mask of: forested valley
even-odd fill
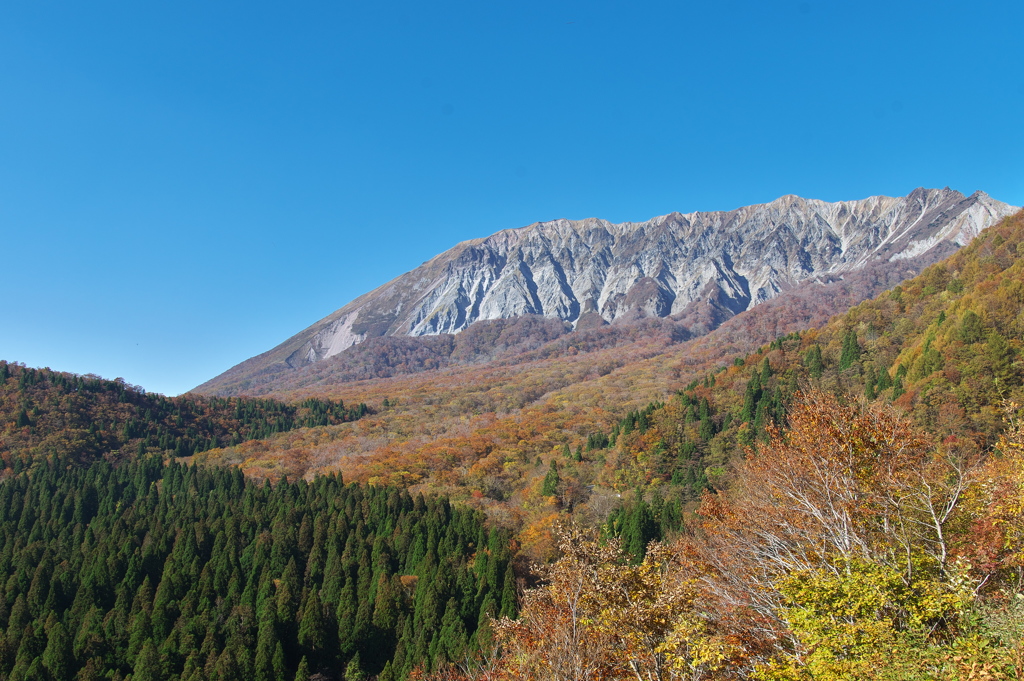
[[[529,373],[504,366],[352,384],[321,394],[292,393],[258,398],[157,397],[121,383],[1,363],[0,584],[0,673],[11,679],[312,679],[790,679],[1024,679],[1024,217],[1017,215],[989,229],[952,257],[817,328],[785,329],[729,357],[702,344],[630,361],[616,348],[596,348],[589,360],[539,362]]]

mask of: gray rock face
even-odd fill
[[[826,282],[869,267],[901,266],[901,261],[934,262],[964,245],[984,229],[1018,210],[979,191],[969,196],[947,189],[917,189],[905,197],[879,197],[832,203],[791,196],[731,211],[664,215],[645,222],[614,224],[600,219],[558,220],[502,231],[485,238],[463,242],[409,272],[360,297],[275,348],[241,364],[199,388],[213,391],[227,379],[238,383],[269,371],[294,369],[332,357],[369,338],[384,336],[419,336],[457,333],[479,320],[506,319],[528,314],[554,318],[583,327],[651,317],[687,318],[687,311],[708,302],[727,317],[745,311],[787,290],[817,280]]]
[[[788,195],[772,202],[724,212],[670,214],[640,223],[613,224],[600,219],[557,220],[499,232],[487,238],[463,242],[410,272],[361,297],[304,331],[302,347],[289,358],[289,364],[312,362],[334,355],[369,337],[384,335],[417,336],[459,332],[475,321],[535,314],[577,323],[584,314],[594,312],[609,323],[620,319],[675,315],[706,295],[709,283],[717,287],[725,303],[735,314],[774,297],[781,291],[816,277],[841,275],[875,262],[916,257],[944,243],[962,246],[987,227],[1017,210],[978,191],[970,197],[948,189],[917,189],[905,198],[877,196],[862,200],[831,203]]]

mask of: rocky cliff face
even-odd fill
[[[970,241],[979,232],[1017,209],[979,192],[969,196],[947,189],[918,189],[905,197],[879,197],[832,203],[786,195],[770,203],[739,208],[733,211],[666,215],[645,222],[616,224],[597,219],[551,221],[503,231],[486,238],[463,242],[417,268],[360,297],[274,349],[227,372],[237,374],[283,362],[294,369],[329,358],[369,338],[384,336],[417,336],[456,333],[479,321],[538,315],[584,327],[648,317],[684,318],[693,305],[712,303],[727,314],[737,314],[806,282],[831,280],[862,269],[912,259],[935,252],[936,260]]]

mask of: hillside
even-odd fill
[[[153,453],[187,456],[214,447],[235,444],[298,428],[325,426],[356,420],[367,413],[366,404],[348,408],[341,402],[313,398],[291,405],[270,399],[182,397],[167,398],[117,380],[36,369],[0,360],[0,456],[6,469],[19,470],[38,460],[54,459],[85,464],[101,457],[116,461]]]
[[[802,285],[826,283],[873,267],[874,271],[919,269],[946,256],[1015,208],[994,200],[979,191],[969,197],[949,189],[919,189],[904,197],[872,197],[864,200],[828,203],[788,195],[770,203],[714,213],[671,214],[640,223],[615,224],[595,219],[538,223],[458,245],[410,272],[362,296],[273,349],[241,364],[195,389],[206,394],[255,394],[283,388],[297,370],[340,357],[330,380],[391,376],[408,371],[490,359],[494,352],[486,342],[491,332],[460,344],[459,339],[411,341],[407,339],[459,333],[487,320],[509,320],[530,314],[565,323],[545,326],[548,335],[646,319],[671,318],[677,340],[703,335],[731,317]],[[373,339],[406,338],[402,341],[381,340],[365,352],[351,353],[350,348]]]
[[[787,407],[798,392],[816,390],[853,397],[869,403],[891,403],[909,416],[919,428],[944,441],[975,452],[987,451],[1003,432],[1003,401],[1024,402],[1024,244],[1024,215],[1017,214],[978,237],[970,246],[877,298],[857,305],[820,328],[781,336],[752,353],[721,366],[686,387],[663,405],[656,403],[645,409],[643,436],[619,437],[616,444],[648,473],[648,482],[699,481],[690,498],[708,483],[722,485],[744,448],[766,440],[771,422],[785,424]],[[626,422],[621,422],[605,434],[618,435]],[[652,465],[651,450],[666,453]]]
[[[544,678],[772,679],[1024,679],[1024,427],[1021,420],[1024,374],[1024,214],[1018,214],[979,237],[969,247],[874,300],[858,305],[821,328],[782,337],[705,375],[668,399],[631,412],[609,429],[552,458],[538,487],[563,509],[579,517],[587,480],[600,479],[614,459],[625,502],[609,515],[602,535],[575,524],[562,525],[544,583],[523,593],[521,617],[497,621],[497,654],[474,665],[444,668],[426,678],[446,680]],[[678,501],[692,501],[693,514],[680,514]],[[536,524],[522,530],[524,540],[540,531]]]
[[[241,464],[252,474],[284,470],[294,474],[340,470],[353,479],[414,484],[480,505],[516,527],[540,527],[566,505],[602,518],[619,494],[648,486],[673,499],[694,500],[704,486],[720,483],[745,446],[763,436],[765,425],[798,390],[816,387],[893,401],[936,435],[955,438],[980,450],[991,445],[1001,428],[1000,398],[1020,396],[1020,260],[1015,249],[1022,239],[1020,214],[985,232],[956,255],[873,300],[860,304],[816,331],[800,322],[815,315],[814,298],[793,298],[802,305],[766,304],[732,319],[709,336],[668,345],[648,336],[628,346],[573,352],[569,335],[565,354],[471,368],[437,370],[385,380],[364,381],[334,386],[327,395],[387,405],[379,414],[334,429],[330,443],[319,444],[313,435],[289,436],[209,452],[204,458]],[[565,449],[582,451],[581,461],[568,462],[561,474],[566,490],[587,490],[570,501],[549,498],[540,491],[551,460],[566,461]],[[622,437],[623,419],[653,402],[665,402],[648,413],[647,426]],[[708,402],[711,437],[701,437],[696,412],[703,398]],[[614,447],[586,448],[595,433],[610,437],[619,428]],[[853,331],[856,359],[843,360],[843,345]],[[326,392],[322,387],[279,394],[294,399]],[[670,397],[682,389],[685,399]]]

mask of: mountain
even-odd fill
[[[1024,211],[1001,221],[948,258],[818,327],[778,333],[821,310],[815,289],[849,300],[867,285],[861,276],[789,290],[701,337],[665,345],[653,341],[665,319],[647,319],[621,327],[638,331],[633,346],[585,347],[602,328],[554,335],[561,321],[532,316],[473,324],[464,334],[427,337],[442,342],[500,329],[477,340],[520,353],[502,360],[384,379],[293,389],[291,404],[264,399],[162,397],[119,382],[0,362],[0,534],[7,539],[1,555],[0,672],[6,678],[208,678],[327,678],[376,676],[382,681],[517,678],[579,649],[623,679],[664,660],[720,678],[876,678],[881,658],[898,678],[961,678],[1021,677],[1020,574],[1024,543],[1024,430],[1017,407],[1024,396]],[[379,410],[304,396],[328,388],[366,396]],[[569,647],[550,643],[572,626],[582,633]],[[566,516],[579,520],[558,536],[551,531]],[[472,672],[478,646],[488,674]],[[451,659],[465,660],[465,675],[445,666]],[[520,610],[519,620],[484,623]],[[490,655],[492,635],[506,646]],[[541,580],[528,563],[547,566]]]
[[[616,224],[597,219],[551,221],[496,233],[490,237],[463,242],[413,270],[360,297],[271,350],[241,364],[197,388],[197,392],[227,394],[241,392],[292,371],[331,358],[369,339],[400,336],[416,337],[458,333],[479,322],[534,315],[559,320],[578,330],[648,318],[686,320],[688,336],[705,334],[726,319],[808,282],[825,283],[869,269],[910,267],[909,275],[953,252],[991,224],[1017,210],[979,191],[969,196],[947,189],[917,189],[905,197],[882,197],[831,203],[791,196],[733,211],[666,215],[645,222]]]
[[[973,456],[988,450],[1002,433],[1001,400],[1024,401],[1024,211],[987,230],[966,247],[916,277],[811,328],[772,301],[737,316],[705,336],[665,347],[643,338],[634,345],[549,357],[528,352],[525,361],[496,362],[351,383],[312,386],[276,395],[291,402],[317,394],[381,407],[355,423],[279,434],[270,439],[205,452],[195,458],[216,463],[242,462],[244,472],[258,477],[266,470],[287,472],[289,478],[341,470],[347,480],[407,485],[481,507],[521,531],[522,549],[538,560],[546,559],[544,533],[557,509],[567,509],[603,521],[623,496],[640,487],[689,504],[706,488],[728,486],[732,464],[744,458],[745,448],[765,440],[768,422],[783,420],[795,394],[810,389],[897,408],[937,441]],[[553,458],[558,461],[561,486],[557,502],[547,502],[543,484]],[[561,339],[577,347],[572,333]]]

